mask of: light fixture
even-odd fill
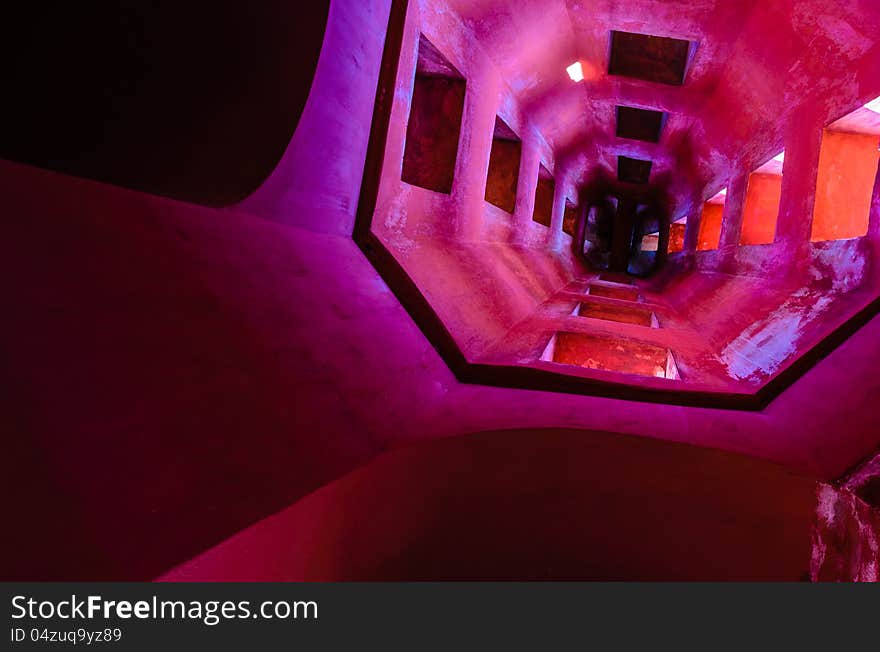
[[[579,61],[572,64],[566,68],[566,72],[567,72],[572,81],[577,82],[583,81],[584,77],[583,67]]]
[[[880,97],[878,97],[864,105],[864,108],[876,113],[880,114]]]

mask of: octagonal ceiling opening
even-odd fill
[[[474,0],[421,0],[397,16],[397,44],[388,51],[397,63],[418,59],[422,35],[441,52],[466,83],[460,135],[449,193],[428,193],[393,176],[405,149],[414,73],[405,65],[387,65],[381,81],[372,161],[381,173],[366,188],[355,236],[459,378],[474,382],[730,407],[760,408],[847,336],[876,306],[875,219],[867,215],[876,203],[876,159],[862,166],[860,231],[851,237],[821,240],[810,235],[821,230],[822,161],[837,132],[841,106],[861,109],[872,100],[834,83],[836,71],[848,69],[865,89],[880,89],[880,78],[867,49],[823,50],[818,42],[779,38],[765,59],[762,84],[744,83],[756,66],[755,47],[773,33],[798,34],[802,26],[761,3],[740,4],[736,11],[719,2],[697,7],[643,0],[601,4],[590,14],[579,2],[485,3]],[[573,333],[602,341],[624,340],[675,352],[676,371],[659,385],[648,377],[578,365],[549,365],[543,351],[553,333]],[[841,3],[830,8],[850,25],[880,27],[880,11],[855,11]],[[600,278],[609,268],[640,276],[633,284]],[[811,87],[808,94],[787,73],[797,63]],[[600,315],[640,314],[638,319],[585,318],[580,309]],[[578,80],[569,77],[573,60],[580,65]],[[643,314],[653,314],[662,329],[646,323]]]

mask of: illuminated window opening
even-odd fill
[[[743,212],[744,210],[740,241],[740,245],[753,245],[768,244],[774,242],[780,204],[784,157],[784,152],[778,154],[752,172],[749,177]]]
[[[683,251],[686,226],[686,218],[682,218],[682,219],[672,223],[670,226],[670,234],[668,252],[671,254]]]
[[[698,251],[714,250],[718,248],[720,243],[721,230],[723,219],[724,205],[726,201],[727,189],[726,187],[703,204],[697,248]]]
[[[864,108],[875,113],[880,114],[880,97],[878,97],[864,105]]]
[[[633,302],[639,301],[639,290],[636,286],[607,281],[594,281],[589,284],[587,290],[587,294],[595,296]]]
[[[650,252],[654,252],[658,251],[659,243],[659,233],[654,233],[652,234],[647,234],[643,236],[641,246],[641,251]]]
[[[667,252],[670,254],[678,253],[683,251],[686,225],[686,218],[682,218],[670,225],[669,239]],[[643,235],[640,250],[644,252],[656,252],[659,248],[659,232],[654,232]]]
[[[588,302],[581,302],[575,308],[573,315],[577,316],[637,325],[652,328],[659,328],[659,322],[655,314],[649,309],[630,306],[610,305],[604,303]]]
[[[878,165],[880,138],[880,114],[870,108],[872,102],[826,127],[823,132],[818,168],[811,237],[812,241],[836,240],[861,237],[867,233],[869,217]]]
[[[668,379],[679,379],[680,377],[673,353],[669,349],[644,342],[629,339],[568,332],[556,332],[545,347],[541,359],[548,362],[604,371]]]

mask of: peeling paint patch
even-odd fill
[[[865,280],[867,273],[867,265],[865,257],[860,250],[861,240],[857,239],[831,241],[827,247],[814,247],[814,261],[810,268],[810,273],[813,279],[819,281],[830,278],[832,282],[832,291],[840,293],[848,292],[860,286]]]
[[[850,23],[831,15],[825,14],[818,17],[817,24],[823,31],[826,37],[838,45],[840,52],[851,58],[858,58],[865,55],[874,45],[874,41],[860,33]]]
[[[415,241],[406,235],[407,215],[407,207],[405,203],[400,201],[400,198],[396,198],[385,212],[385,217],[382,223],[389,241],[393,243],[395,247],[404,254],[409,254],[416,248],[417,244]]]
[[[861,239],[821,242],[813,248],[808,285],[791,294],[785,302],[763,319],[752,324],[722,350],[720,357],[732,377],[741,380],[760,381],[779,370],[786,361],[800,352],[800,343],[809,326],[828,313],[841,296],[862,286],[868,273],[868,267]]]
[[[880,577],[880,544],[880,513],[848,491],[826,484],[819,484],[817,488],[816,520],[813,527],[810,572],[810,580],[815,581],[876,582]]]
[[[764,320],[754,323],[722,350],[721,358],[732,377],[742,380],[761,375],[770,375],[776,372],[786,360],[797,352],[797,346],[806,325],[818,317],[829,308],[833,301],[831,297],[813,294],[803,288],[795,293],[781,306],[775,310]]]

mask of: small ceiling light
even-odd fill
[[[784,149],[783,151],[772,159],[773,161],[780,162],[780,163],[784,162],[785,154]]]
[[[876,113],[880,114],[880,97],[875,98],[875,99],[864,105],[864,108]]]
[[[584,80],[584,74],[582,66],[580,62],[578,61],[566,68],[566,71],[571,79],[575,82],[580,82]]]

